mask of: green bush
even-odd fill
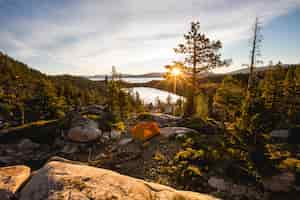
[[[282,169],[289,170],[291,171],[300,173],[300,160],[293,158],[288,158],[284,160],[279,164],[279,168]]]
[[[124,122],[121,121],[113,124],[112,123],[112,127],[117,130],[122,131],[124,131],[126,127],[124,123]]]

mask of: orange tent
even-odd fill
[[[155,122],[140,122],[131,129],[131,134],[133,138],[138,139],[142,141],[144,141],[153,137],[160,134],[160,130],[158,124]]]

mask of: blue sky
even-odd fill
[[[263,26],[262,33],[264,37],[261,50],[262,54],[261,60],[267,63],[272,59],[274,63],[280,60],[285,63],[300,63],[300,0],[188,0],[184,1],[178,0],[151,0],[53,0],[49,1],[35,0],[0,0],[0,51],[4,52],[11,56],[16,58],[45,73],[52,74],[61,74],[88,75],[109,73],[112,65],[116,66],[118,71],[135,74],[158,71],[163,71],[163,66],[181,58],[171,50],[179,43],[183,41],[183,34],[187,31],[192,20],[199,20],[201,24],[201,30],[214,39],[220,39],[223,43],[222,55],[224,59],[231,58],[233,62],[233,66],[216,71],[221,72],[234,70],[249,62],[249,54],[250,48],[249,41],[251,30],[255,17],[259,16]]]

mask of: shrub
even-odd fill
[[[159,161],[165,161],[166,160],[165,156],[161,153],[162,152],[156,151],[153,157],[154,160]]]
[[[204,175],[203,174],[200,169],[200,168],[194,165],[189,165],[186,169],[185,174],[186,174],[191,177],[200,176]]]
[[[288,158],[284,160],[279,164],[279,168],[282,169],[284,169],[291,170],[291,171],[300,173],[300,160],[293,158]]]
[[[119,121],[121,122],[114,123],[112,126],[113,128],[120,131],[124,131],[126,127],[124,123],[125,122]]]

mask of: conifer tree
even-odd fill
[[[108,92],[107,103],[109,112],[113,115],[114,115],[115,119],[119,119],[120,117],[119,106],[118,101],[119,97],[117,81],[116,82],[117,74],[116,70],[114,66],[112,66],[112,76],[110,81],[108,81]]]
[[[285,110],[287,114],[287,119],[289,123],[294,121],[296,101],[296,85],[295,76],[295,72],[294,68],[290,67],[289,68],[286,74],[283,84],[283,90],[284,106],[286,107]]]
[[[220,110],[220,111],[224,116],[223,120],[228,121],[226,120],[233,121],[236,116],[239,112],[240,108],[242,105],[242,98],[244,95],[244,93],[240,82],[232,77],[233,76],[226,76],[223,80],[221,85],[217,90],[213,100],[213,104],[216,109],[216,110]]]
[[[172,96],[169,94],[166,99],[167,105],[171,105],[172,103]]]
[[[262,40],[261,30],[261,26],[258,18],[256,18],[255,21],[253,28],[253,35],[251,43],[251,47],[250,58],[251,56],[250,65],[250,70],[248,82],[248,93],[254,92],[251,90],[253,90],[255,77],[254,76],[254,71],[255,65],[262,62],[256,58],[259,57],[261,55],[260,51],[260,47]],[[251,97],[251,94],[247,94],[250,95]]]
[[[195,108],[194,99],[197,92],[197,80],[200,74],[205,72],[211,69],[224,65],[220,58],[221,56],[219,50],[222,46],[221,41],[213,41],[207,38],[205,34],[200,32],[200,22],[192,22],[191,27],[188,33],[184,35],[185,43],[183,44],[179,44],[178,47],[174,49],[176,53],[185,55],[185,63],[189,65],[189,67],[187,67],[187,71],[191,76],[192,81],[191,82],[192,88],[189,90],[186,114],[189,115],[193,115],[195,112]]]
[[[295,102],[295,112],[297,113],[295,117],[296,117],[296,122],[298,122],[300,118],[299,114],[300,112],[300,65],[297,65],[295,69],[295,98],[294,96]]]
[[[277,102],[277,90],[279,86],[277,81],[274,75],[274,70],[271,69],[267,71],[263,81],[262,96],[264,103],[265,107],[270,110],[274,110],[276,102]]]
[[[261,30],[261,26],[258,18],[256,18],[255,21],[253,28],[253,35],[251,38],[250,64],[249,66],[250,70],[248,79],[248,83],[247,92],[241,108],[241,127],[244,129],[248,129],[251,125],[250,123],[254,113],[255,108],[255,104],[257,93],[257,89],[254,87],[258,84],[255,84],[256,78],[254,75],[255,73],[254,69],[257,63],[262,63],[261,61],[257,59],[260,55],[260,47],[262,40]]]
[[[142,101],[138,92],[135,93],[135,99],[134,97],[135,101],[135,106],[134,104],[136,112],[143,112],[144,110],[144,108],[143,101]]]

